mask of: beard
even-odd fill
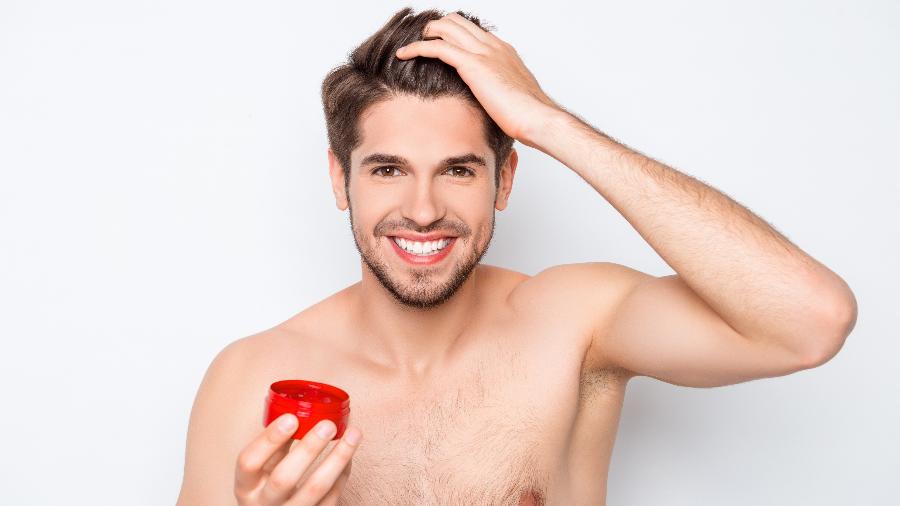
[[[349,209],[351,230],[356,247],[364,263],[396,301],[406,307],[418,309],[431,309],[439,306],[451,298],[465,282],[486,253],[493,235],[496,215],[492,214],[490,226],[480,229],[473,235],[465,224],[459,223],[451,227],[457,234],[455,241],[466,243],[471,239],[473,247],[464,258],[453,266],[452,273],[445,282],[437,278],[442,267],[417,266],[410,268],[408,272],[411,279],[408,283],[401,280],[401,274],[390,267],[380,258],[377,247],[371,247],[367,241],[359,239],[365,235],[354,226],[352,205]],[[405,227],[424,234],[432,230],[446,230],[439,223],[421,230],[413,225]],[[389,240],[393,240],[381,233],[376,233],[374,237],[385,237]],[[375,230],[385,230],[383,222]],[[463,244],[454,244],[455,249]],[[483,235],[487,235],[487,241],[483,240]],[[484,246],[478,249],[482,241]]]

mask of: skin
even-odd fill
[[[609,463],[627,381],[638,374],[681,386],[711,387],[788,374],[824,364],[838,352],[856,322],[856,301],[846,282],[747,210],[713,188],[622,145],[589,126],[550,100],[509,44],[452,13],[426,26],[426,39],[398,51],[398,58],[435,57],[455,66],[488,114],[512,138],[552,156],[577,174],[613,205],[677,273],[658,278],[615,263],[599,262],[552,266],[532,276],[478,262],[490,243],[495,211],[507,207],[518,160],[515,151],[501,166],[500,188],[493,187],[494,158],[479,127],[478,112],[462,100],[447,97],[430,101],[401,96],[369,108],[361,119],[362,144],[352,152],[349,196],[343,187],[343,169],[329,150],[329,169],[337,207],[351,214],[354,239],[361,256],[361,279],[267,331],[232,342],[214,358],[198,391],[189,426],[184,479],[178,504],[405,504],[494,502],[498,504],[604,504]],[[292,446],[288,437],[296,427],[259,426],[261,400],[271,382],[291,378],[311,379],[339,386],[351,394],[350,426],[340,440],[321,439],[312,431]],[[388,236],[403,232],[445,231],[459,236],[448,256],[432,267],[411,265],[395,252]],[[486,165],[443,166],[440,160],[470,152],[485,159]],[[405,164],[360,164],[372,152],[403,156]]]

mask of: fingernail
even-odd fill
[[[347,429],[344,435],[344,439],[350,444],[355,446],[359,442],[361,437],[361,432],[356,427],[351,427]]]
[[[316,430],[317,435],[323,439],[328,439],[334,436],[335,428],[334,423],[324,420],[317,425]]]
[[[282,431],[287,432],[292,432],[296,429],[297,418],[293,415],[284,415],[278,422],[278,426]]]

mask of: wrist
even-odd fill
[[[538,116],[538,120],[532,123],[532,127],[523,133],[522,143],[539,150],[574,170],[587,180],[592,178],[584,171],[591,170],[606,170],[620,163],[623,156],[637,153],[584,122],[576,115],[561,108],[549,108]]]
[[[546,105],[536,114],[534,119],[520,134],[516,140],[528,146],[542,151],[549,154],[548,151],[553,142],[553,137],[565,123],[565,121],[572,119],[571,115],[563,109],[554,106]]]

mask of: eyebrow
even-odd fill
[[[374,153],[363,158],[360,165],[363,166],[379,163],[395,164],[400,165],[409,165],[409,163],[405,158],[395,155],[380,153]],[[441,161],[440,165],[445,166],[449,165],[470,164],[478,165],[484,167],[488,166],[484,158],[473,153],[468,153],[463,155],[448,157]]]

